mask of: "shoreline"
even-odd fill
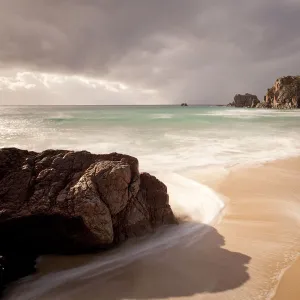
[[[233,167],[223,179],[216,181],[213,180],[204,182],[218,193],[230,199],[225,208],[226,211],[220,223],[216,225],[217,229],[222,233],[222,229],[228,224],[229,219],[245,226],[248,221],[253,227],[250,231],[255,229],[254,225],[255,221],[258,227],[266,221],[274,222],[274,232],[276,231],[275,227],[281,228],[281,221],[283,226],[290,226],[285,224],[294,222],[296,229],[294,232],[297,242],[288,250],[294,253],[294,259],[289,259],[282,257],[282,261],[273,262],[273,264],[280,264],[279,270],[271,272],[273,276],[277,273],[276,278],[271,285],[268,293],[265,294],[265,299],[280,300],[298,300],[300,296],[300,290],[297,280],[300,273],[300,261],[299,257],[300,247],[300,236],[297,230],[298,219],[293,221],[285,215],[281,218],[274,220],[271,214],[266,214],[267,219],[262,216],[265,214],[252,207],[250,201],[254,201],[256,197],[260,199],[256,204],[266,209],[273,210],[274,215],[276,214],[280,215],[280,212],[272,208],[277,205],[283,210],[285,209],[284,199],[290,197],[289,193],[299,195],[300,189],[297,183],[297,179],[300,179],[300,156],[270,161],[262,164],[254,164],[251,166],[243,166]],[[287,204],[293,204],[300,208],[300,198],[298,199],[286,200]],[[242,203],[238,202],[244,202],[247,207],[242,207],[232,216],[229,215]],[[287,182],[287,186],[281,185],[281,180]],[[244,254],[251,256],[251,249]],[[249,213],[244,210],[248,208],[253,211]],[[238,213],[243,214],[242,218],[238,217]],[[275,203],[267,203],[273,200]],[[270,234],[273,234],[271,228]],[[285,243],[289,243],[288,239]],[[276,254],[278,258],[281,256]],[[256,234],[250,233],[254,236]]]
[[[275,291],[272,294],[271,300],[283,300],[287,299],[292,300],[298,300],[300,296],[300,288],[299,284],[296,280],[300,275],[300,258],[299,253],[298,255],[294,261],[284,270],[282,270],[282,274],[280,276],[278,284]]]

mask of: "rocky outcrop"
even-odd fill
[[[257,104],[256,107],[257,108],[270,108],[270,105],[268,103],[264,102],[261,102]]]
[[[182,103],[181,106],[188,106],[188,104],[186,103]]]
[[[142,235],[151,232],[160,225],[177,223],[170,207],[166,186],[156,178],[146,173],[139,173],[137,159],[129,156],[115,153],[104,155],[95,155],[85,151],[78,152],[59,150],[49,150],[39,153],[12,148],[0,149],[0,254],[5,262],[0,263],[9,270],[14,267],[6,281],[22,275],[22,265],[28,264],[26,270],[34,271],[34,260],[37,255],[48,253],[74,253],[107,248],[128,238]],[[13,263],[17,257],[19,261],[19,275],[14,272],[18,267]]]
[[[276,80],[274,85],[268,90],[264,100],[264,106],[270,108],[285,109],[289,109],[300,108],[300,76],[288,76],[282,77]]]
[[[247,93],[245,95],[241,95],[239,94],[235,95],[234,100],[233,102],[228,104],[228,106],[239,107],[246,107],[253,108],[257,106],[260,102],[257,97],[256,95],[252,95]]]

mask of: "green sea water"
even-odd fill
[[[12,107],[4,106],[0,108],[0,147],[17,147],[35,150],[42,150],[48,148],[63,148],[75,150],[88,150],[96,153],[111,152],[122,152],[138,157],[142,168],[156,172],[159,168],[168,171],[178,171],[182,169],[212,165],[226,165],[261,162],[267,160],[296,155],[300,153],[300,111],[296,110],[285,111],[281,110],[240,109],[224,107],[192,106],[187,107],[173,106],[16,106]]]

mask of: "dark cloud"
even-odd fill
[[[9,0],[0,0],[0,65],[4,68],[17,68],[47,72],[79,74],[119,81],[142,88],[158,90],[165,102],[187,101],[197,103],[222,103],[229,102],[234,94],[248,92],[257,93],[260,97],[278,76],[299,72],[300,62],[300,2],[296,0],[257,0],[247,1],[225,0],[122,0]]]

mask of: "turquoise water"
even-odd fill
[[[253,163],[300,154],[300,111],[286,111],[246,109],[239,109],[223,107],[215,107],[193,106],[189,107],[167,106],[38,106],[0,107],[0,147],[7,147],[11,146],[36,150],[42,150],[48,148],[64,148],[78,150],[83,149],[98,153],[116,151],[130,154],[139,158],[141,168],[154,172],[161,171],[179,172],[186,169],[204,167],[210,165],[228,166],[240,163]]]

